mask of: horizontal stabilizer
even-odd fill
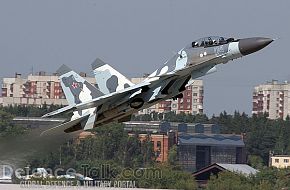
[[[80,130],[84,129],[83,128],[81,123],[84,121],[88,120],[89,116],[90,115],[86,115],[84,116],[79,118],[72,121],[68,121],[68,122],[58,125],[59,126],[54,127],[42,132],[40,135],[41,136],[48,135],[52,135],[64,133],[69,133],[74,132]]]

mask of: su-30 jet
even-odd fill
[[[92,66],[96,81],[96,86],[92,85],[69,68],[64,65],[59,68],[57,72],[59,76],[62,88],[64,92],[69,105],[60,109],[44,115],[43,117],[49,117],[64,113],[71,112],[72,116],[65,122],[42,133],[47,134],[57,132],[63,132],[68,133],[80,130],[87,130],[100,125],[114,121],[119,122],[128,120],[132,114],[142,109],[147,108],[163,100],[170,99],[182,98],[182,93],[186,88],[186,86],[192,83],[192,80],[216,71],[216,65],[230,61],[255,52],[263,48],[272,42],[274,39],[258,37],[241,39],[228,38],[212,36],[199,39],[187,45],[139,84],[134,84],[124,76],[100,59],[96,59]]]

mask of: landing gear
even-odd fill
[[[141,108],[144,104],[144,100],[141,98],[137,98],[133,100],[132,100],[130,104],[130,107],[136,109],[137,109]]]

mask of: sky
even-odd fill
[[[204,110],[207,115],[218,114],[224,110],[232,114],[235,110],[251,114],[252,104],[252,93],[254,86],[275,79],[283,82],[290,79],[290,63],[288,59],[290,40],[290,10],[290,1],[281,0],[273,1],[261,1],[245,0],[241,1],[225,0],[214,1],[208,0],[148,0],[144,1],[134,0],[34,0],[0,0],[0,80],[4,77],[13,77],[16,72],[26,75],[32,72],[43,71],[53,74],[63,63],[77,71],[91,73],[91,63],[98,57],[108,63],[128,77],[138,77],[152,72],[186,45],[199,38],[214,35],[237,38],[254,37],[268,37],[278,39],[261,51],[217,67],[219,72],[203,77],[205,90],[204,101]]]

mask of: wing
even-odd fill
[[[101,106],[101,105],[106,104],[113,104],[117,103],[120,104],[122,100],[127,101],[134,98],[136,96],[144,91],[148,90],[153,85],[154,85],[161,80],[164,80],[174,76],[175,75],[165,75],[167,76],[155,77],[151,78],[141,83],[135,85],[116,92],[101,96],[91,100],[81,103],[69,106],[67,106],[63,108],[49,113],[42,116],[43,117],[49,117],[63,113],[71,112],[75,111],[88,109]]]
[[[149,82],[144,82],[125,89],[117,92],[112,93],[93,99],[93,100],[82,103],[69,106],[67,106],[58,110],[48,113],[42,116],[43,117],[49,117],[60,114],[61,113],[73,112],[74,111],[88,109],[93,107],[97,107],[107,102],[108,104],[108,102],[112,103],[125,98],[125,97],[132,98],[136,95],[140,93],[141,93],[142,89],[144,89],[148,87],[151,83]]]
[[[88,120],[89,116],[90,115],[85,115],[85,116],[75,119],[76,120],[66,122],[61,124],[57,126],[44,131],[39,135],[41,136],[55,134],[64,133],[62,132],[68,133],[76,131],[83,129],[83,122]]]
[[[95,98],[91,100],[80,103],[73,106],[68,106],[66,107],[62,110],[58,111],[58,110],[47,114],[42,117],[46,117],[56,115],[60,113],[81,110],[89,109],[90,108],[102,106],[104,104],[109,104],[113,105],[116,104],[120,104],[120,101],[125,100],[123,101],[128,101],[132,99],[139,94],[146,90],[150,89],[150,88],[158,83],[160,83],[165,80],[172,77],[177,77],[185,74],[182,72],[193,73],[191,72],[198,73],[202,73],[199,75],[194,76],[194,78],[196,78],[200,76],[203,76],[205,71],[203,71],[208,69],[206,68],[214,67],[215,64],[220,61],[220,57],[216,57],[216,58],[200,63],[197,65],[193,65],[188,67],[188,69],[174,72],[170,72],[165,74],[161,76],[150,77],[145,80],[141,83],[134,85],[119,91],[108,94]]]
[[[42,116],[43,118],[47,117],[51,117],[52,116],[61,114],[66,113],[73,111],[76,105],[77,104],[73,104],[69,105],[54,111],[46,114]]]

